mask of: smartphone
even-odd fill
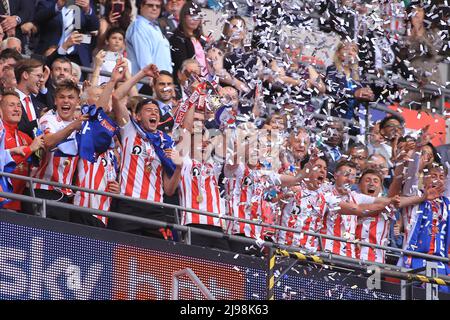
[[[113,13],[120,13],[124,11],[124,5],[121,3],[114,3],[112,9]]]
[[[91,44],[92,36],[87,34],[82,34],[82,39],[81,43],[84,44]]]

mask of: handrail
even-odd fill
[[[362,246],[369,247],[376,249],[380,249],[391,252],[396,252],[401,254],[420,258],[445,262],[450,262],[449,258],[445,258],[427,254],[409,251],[397,248],[383,246],[362,241],[355,241],[329,235],[299,230],[281,226],[276,226],[262,222],[256,222],[251,220],[222,215],[190,208],[186,208],[181,206],[139,199],[123,195],[85,188],[59,183],[47,181],[30,177],[27,177],[4,172],[0,172],[0,176],[4,176],[27,181],[31,183],[39,183],[53,186],[96,194],[118,199],[147,204],[154,205],[166,208],[173,209],[195,213],[221,219],[264,227],[287,232],[300,233],[315,237],[320,240],[321,238],[325,239],[338,241],[346,243],[351,243],[358,244]],[[11,198],[12,193],[0,192],[0,196],[7,198]],[[76,206],[76,208],[82,208],[77,206]]]
[[[71,204],[63,203],[53,200],[40,199],[27,196],[8,193],[4,192],[0,192],[0,197],[8,197],[13,199],[40,205],[44,204],[49,207],[54,207],[63,209],[80,211],[86,213],[136,222],[146,225],[168,228],[172,228],[177,231],[190,232],[220,239],[227,239],[241,242],[253,245],[256,243],[258,246],[279,249],[294,253],[298,253],[302,248],[278,244],[266,241],[258,244],[257,240],[240,236],[230,235],[215,231],[203,229],[193,226],[186,226],[140,217],[133,216],[115,212],[110,212],[94,209],[76,206]],[[330,253],[321,251],[313,252],[315,258],[319,257],[326,263],[337,267],[341,264],[347,267],[351,267],[361,269],[361,266],[377,266],[386,270],[396,271],[396,274],[392,274],[393,278],[397,276],[401,273],[405,277],[411,269],[400,268],[396,266],[373,262],[337,255]],[[441,279],[450,282],[450,276],[440,276]],[[403,273],[402,269],[407,271]],[[348,265],[350,262],[351,266]]]

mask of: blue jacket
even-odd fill
[[[60,40],[62,36],[62,31],[63,21],[61,12],[56,11],[56,0],[41,0],[37,6],[34,21],[40,29],[40,38],[36,50],[37,54],[43,54],[45,50],[52,46],[58,46]],[[87,15],[81,10],[81,33],[87,33],[98,30],[99,26],[99,21],[94,10],[93,0],[91,0],[91,14]],[[85,44],[76,45],[76,52],[82,65],[88,67],[91,65],[92,55],[92,50],[95,45],[92,41],[91,45]]]

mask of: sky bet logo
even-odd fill
[[[93,298],[93,291],[97,284],[104,269],[103,265],[98,263],[94,263],[88,266],[87,272],[82,273],[79,265],[74,264],[73,260],[67,257],[57,257],[49,261],[44,256],[44,243],[43,238],[33,236],[29,250],[0,246],[0,299],[75,299],[84,300]]]

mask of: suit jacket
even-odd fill
[[[21,23],[23,24],[27,22],[33,21],[34,12],[36,0],[6,0],[9,2],[10,14],[12,16],[19,16],[21,19]],[[19,39],[23,40],[23,36],[20,29],[20,26],[16,26],[16,35]],[[0,15],[5,15],[6,13],[0,1]]]
[[[51,46],[58,46],[60,40],[62,36],[63,20],[61,12],[57,12],[55,7],[56,3],[56,0],[41,0],[37,6],[34,20],[35,24],[39,26],[40,32],[40,38],[36,50],[37,54],[41,54]],[[99,21],[95,13],[93,2],[93,0],[91,0],[92,13],[88,16],[81,10],[81,33],[87,33],[98,30],[99,26]],[[80,64],[87,67],[91,66],[92,55],[92,51],[95,45],[94,40],[89,44],[82,44],[75,46],[75,50],[74,55],[78,55]]]
[[[33,130],[38,127],[38,119],[40,118],[40,114],[42,110],[45,106],[41,103],[40,103],[38,99],[32,95],[31,94],[31,99],[37,118],[37,120],[29,121],[28,116],[27,118],[26,110],[24,105],[22,105],[22,115],[20,123],[19,121],[18,129],[23,132],[25,133],[32,138],[35,138]]]

